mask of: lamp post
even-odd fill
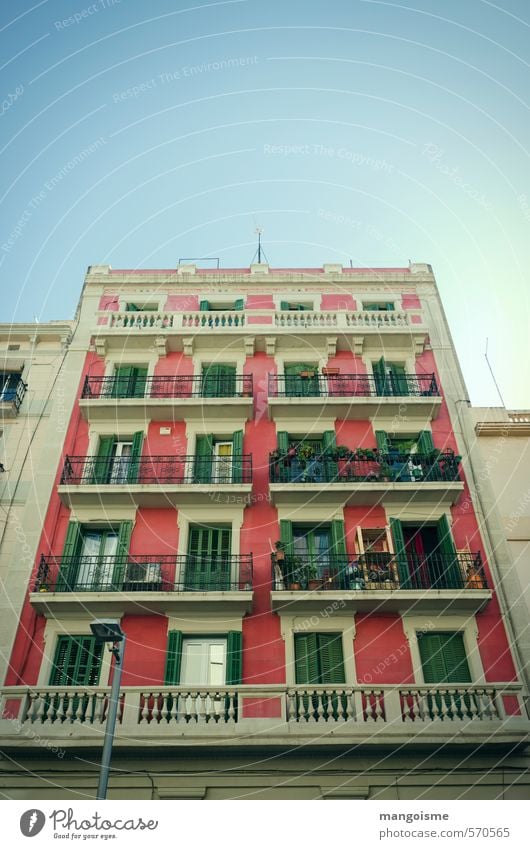
[[[91,623],[90,627],[98,643],[111,643],[109,650],[113,655],[115,659],[114,671],[107,713],[104,742],[101,761],[100,774],[96,798],[99,800],[106,799],[115,728],[120,694],[123,662],[126,640],[126,634],[122,631],[119,620],[97,620]]]

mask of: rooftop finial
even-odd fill
[[[262,228],[258,226],[255,231],[258,236],[258,245],[257,250],[254,255],[252,259],[251,266],[257,257],[257,263],[260,264],[262,263],[262,255],[268,264],[268,260],[263,249],[261,245],[261,237],[263,232]]]

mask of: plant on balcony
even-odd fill
[[[312,378],[316,375],[314,370],[304,370],[306,371],[302,371],[299,373],[299,377],[307,379]]]
[[[300,590],[302,587],[302,583],[304,580],[306,571],[304,561],[299,557],[295,557],[290,558],[287,570],[286,582],[290,590]]]
[[[351,453],[351,449],[344,445],[338,445],[332,455],[334,461],[335,460],[349,458]]]
[[[283,562],[285,559],[285,544],[280,540],[275,541],[275,558],[276,562]]]
[[[309,562],[306,566],[305,572],[306,572],[307,585],[309,590],[317,590],[322,588],[322,581],[319,577],[319,572],[317,564],[313,562]]]
[[[301,467],[305,468],[308,462],[315,457],[315,452],[314,447],[307,443],[302,443],[297,447],[296,456],[298,461]]]

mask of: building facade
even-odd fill
[[[95,794],[113,658],[94,641],[89,624],[96,618],[118,618],[127,638],[110,792],[115,798],[401,798],[527,798],[525,755],[529,728],[523,652],[489,531],[482,521],[468,459],[467,396],[431,268],[353,269],[332,265],[309,269],[273,269],[261,264],[246,269],[123,271],[93,265],[86,276],[74,339],[84,360],[23,605],[3,691],[1,789],[11,798],[86,798]]]
[[[481,480],[489,500],[489,512],[494,514],[494,524],[503,530],[509,556],[503,551],[503,560],[511,560],[512,567],[508,577],[514,583],[510,595],[512,607],[524,607],[525,620],[530,622],[530,475],[528,470],[530,466],[530,410],[507,410],[503,407],[477,408],[471,409],[482,476]]]

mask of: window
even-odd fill
[[[111,396],[119,398],[140,398],[144,397],[145,393],[148,370],[147,366],[128,366],[116,366],[112,383]]]
[[[155,302],[127,302],[125,306],[125,312],[143,312],[158,311],[159,307],[159,304]]]
[[[295,671],[297,684],[315,684],[320,685],[345,683],[344,666],[342,644],[342,635],[338,633],[295,634]]]
[[[299,302],[281,301],[280,305],[280,309],[283,311],[287,310],[290,311],[313,311],[314,306],[312,302]]]
[[[231,584],[231,556],[232,532],[230,526],[211,527],[200,525],[190,525],[184,581],[185,590],[199,590],[222,591],[229,589]]]
[[[0,371],[0,401],[10,402],[15,400],[18,386],[21,379],[21,372]]]
[[[376,394],[380,396],[405,396],[409,395],[409,385],[404,363],[387,362],[383,356],[378,361],[373,363],[373,372],[375,383]]]
[[[404,435],[397,437],[391,437],[384,431],[375,430],[375,434],[378,450],[385,455],[393,481],[410,482],[427,479],[438,479],[437,474],[438,466],[429,457],[434,450],[434,445],[431,431],[422,431],[413,435]]]
[[[242,667],[242,633],[234,630],[223,636],[193,636],[183,635],[181,631],[170,630],[168,636],[165,676],[165,685],[171,685],[214,686],[235,685],[241,683]]]
[[[98,685],[100,676],[103,645],[96,643],[96,638],[91,636],[59,636],[49,682],[50,686],[71,686],[86,687]]]
[[[210,312],[231,310],[238,311],[244,310],[244,304],[245,306],[244,298],[239,298],[232,301],[218,302],[212,302],[206,299],[200,299],[199,306],[200,311],[208,311]]]
[[[128,520],[120,523],[119,528],[95,528],[91,526],[84,526],[75,521],[69,522],[55,586],[56,591],[76,590],[81,591],[114,590],[122,589],[133,522]]]
[[[395,310],[395,306],[394,302],[375,301],[363,302],[363,310],[368,311],[381,311],[386,312]]]
[[[287,396],[296,397],[303,397],[318,396],[320,392],[318,372],[318,366],[313,364],[299,363],[294,363],[290,364],[286,364],[284,369],[285,373],[285,392]]]
[[[417,635],[424,680],[426,684],[464,684],[471,683],[471,676],[462,633],[458,632],[432,632],[428,633],[418,633]],[[447,714],[451,718],[472,718],[470,697],[461,691],[455,690],[438,694],[427,694],[427,705],[431,717]]]
[[[463,588],[464,580],[447,517],[444,513],[437,522],[419,525],[412,523],[403,523],[398,519],[390,518],[390,525],[396,556],[400,585],[404,588],[428,589],[432,588],[455,589]]]
[[[292,482],[311,483],[336,479],[338,469],[337,464],[331,457],[336,447],[336,440],[335,431],[324,431],[320,439],[315,437],[301,438],[284,431],[277,431],[278,460],[272,464],[271,473],[271,480],[275,482]]]
[[[232,365],[215,363],[217,364],[204,365],[202,369],[202,378],[201,393],[203,397],[234,397],[236,394],[236,367]]]
[[[91,483],[113,484],[135,483],[138,477],[139,469],[139,461],[141,454],[144,435],[143,431],[139,431],[130,438],[123,438],[115,436],[105,436],[100,438],[97,456],[92,462]]]
[[[197,436],[194,466],[194,481],[198,483],[241,483],[243,479],[243,466],[242,462],[243,450],[243,430],[233,432],[231,439],[216,438],[213,434]]]

